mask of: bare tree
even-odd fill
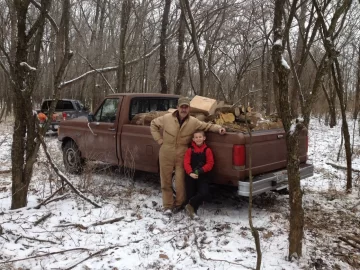
[[[351,192],[352,184],[352,170],[350,133],[346,117],[346,108],[345,93],[343,77],[343,73],[338,59],[339,53],[335,46],[335,39],[340,34],[346,19],[346,15],[351,7],[352,0],[339,1],[334,12],[330,25],[327,24],[322,11],[318,5],[317,0],[313,0],[314,5],[321,24],[322,34],[322,40],[328,56],[328,60],[331,64],[331,72],[336,92],[340,103],[340,107],[342,118],[342,131],[344,140],[347,168],[347,183],[346,188],[348,192]],[[337,29],[337,25],[340,20],[340,25]]]
[[[16,49],[12,50],[8,53],[2,44],[0,48],[7,59],[7,66],[0,64],[4,71],[9,77],[14,94],[13,98],[15,123],[11,153],[12,153],[12,199],[11,208],[14,209],[26,206],[28,189],[32,176],[34,162],[35,164],[40,142],[36,139],[39,131],[36,126],[36,116],[33,112],[33,103],[32,96],[34,92],[41,62],[41,50],[46,19],[50,21],[53,27],[57,28],[56,24],[48,13],[51,5],[51,1],[42,0],[40,5],[34,1],[19,1],[11,3],[16,13],[17,27],[12,42],[16,42]],[[62,45],[57,52],[62,52],[63,58],[59,63],[57,71],[55,75],[57,84],[57,91],[60,80],[71,57],[69,50],[69,40],[65,37],[69,30],[69,19],[70,5],[69,0],[63,1],[63,13],[60,30],[56,29],[57,33],[65,38],[58,37]],[[39,12],[37,16],[34,9],[30,8],[31,3]],[[53,97],[58,98],[56,90]],[[51,107],[55,109],[55,102]],[[40,133],[45,133],[44,128]],[[28,17],[32,17],[31,21]],[[15,48],[12,44],[11,48]]]
[[[304,221],[304,211],[302,207],[302,193],[300,185],[299,160],[299,134],[303,128],[302,122],[294,122],[291,113],[291,107],[289,101],[289,90],[288,77],[290,72],[290,68],[283,58],[284,49],[288,33],[288,28],[283,28],[283,19],[285,0],[276,0],[274,14],[274,43],[272,51],[272,56],[275,70],[274,75],[274,80],[278,89],[279,97],[279,110],[286,134],[287,158],[287,168],[289,184],[290,225],[289,240],[289,258],[300,256],[302,255],[302,245]],[[290,25],[295,13],[291,11],[286,23]],[[296,7],[297,1],[293,0],[291,8]]]

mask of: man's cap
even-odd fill
[[[183,105],[191,106],[190,105],[190,99],[186,97],[180,97],[178,100],[178,105],[179,107]]]

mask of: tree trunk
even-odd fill
[[[302,68],[303,63],[301,62],[304,50],[304,37],[301,35],[304,35],[305,31],[306,14],[308,7],[307,2],[308,0],[303,1],[300,9],[299,28],[298,34],[295,54],[294,61],[294,67],[293,71],[295,71],[292,77],[291,84],[291,112],[294,118],[298,118],[299,96],[299,92],[303,90],[301,90],[301,75],[303,67]]]
[[[27,198],[28,188],[32,174],[32,165],[26,159],[30,157],[35,153],[29,151],[33,150],[34,138],[33,129],[28,130],[31,124],[31,120],[27,121],[28,107],[32,105],[31,99],[26,99],[32,89],[28,89],[27,88],[28,76],[34,76],[33,72],[28,75],[26,68],[19,63],[28,62],[28,48],[26,30],[27,32],[26,22],[29,3],[17,2],[14,3],[17,14],[17,44],[15,56],[15,66],[14,71],[15,85],[13,85],[14,94],[14,98],[13,102],[14,106],[15,126],[13,135],[13,139],[11,151],[12,167],[12,198],[11,209],[15,209],[27,206]],[[23,89],[27,89],[26,91],[20,91]],[[32,114],[32,107],[31,109],[31,116]],[[31,147],[28,146],[30,142]],[[29,171],[29,165],[31,168]]]
[[[120,42],[119,49],[119,64],[117,74],[117,91],[121,93],[126,92],[126,69],[125,65],[126,59],[126,50],[125,46],[126,36],[129,21],[132,2],[131,0],[124,0],[122,4],[121,17]]]
[[[347,182],[346,189],[350,194],[352,187],[352,166],[351,155],[352,157],[351,149],[350,134],[348,125],[346,117],[346,104],[344,98],[344,89],[342,75],[340,68],[340,65],[336,57],[334,64],[332,68],[332,73],[334,80],[335,84],[335,88],[339,99],[340,106],[342,118],[342,131],[343,133],[345,150],[347,167]]]
[[[36,138],[38,132],[42,135],[46,132],[48,122],[42,130],[36,129],[36,117],[33,112],[32,96],[38,73],[38,68],[45,24],[45,18],[50,7],[51,1],[44,0],[38,8],[40,10],[40,14],[35,23],[27,26],[28,20],[27,16],[29,7],[29,2],[22,2],[18,1],[14,2],[17,16],[17,42],[14,67],[9,74],[13,83],[12,87],[14,91],[14,105],[15,125],[11,152],[12,156],[12,199],[11,208],[16,209],[26,206],[28,189],[33,171],[33,166],[36,161],[40,143]],[[66,46],[61,46],[65,51],[65,56],[62,60],[55,74],[55,80],[56,84],[54,97],[58,95],[55,91],[59,91],[60,80],[71,57],[69,46],[68,37],[62,40]],[[69,33],[69,16],[70,4],[69,0],[63,0],[63,13],[61,26],[64,31],[61,31],[64,35]],[[55,103],[51,105],[49,113],[51,115],[55,108]],[[26,62],[28,66],[21,63]],[[60,33],[58,29],[55,32]]]
[[[191,37],[194,48],[195,53],[198,63],[199,68],[199,72],[200,88],[198,92],[200,96],[204,96],[206,94],[205,91],[204,84],[205,86],[204,73],[204,61],[202,56],[201,55],[199,46],[198,42],[197,38],[198,39],[195,22],[192,13],[189,2],[188,0],[181,0],[181,2],[186,10],[189,17],[191,29]]]
[[[186,62],[184,58],[184,52],[185,32],[185,13],[184,9],[181,9],[180,17],[179,21],[178,42],[178,56],[177,54],[178,60],[178,67],[176,80],[175,89],[174,93],[178,95],[182,94],[181,93],[182,86],[184,77],[186,72]]]
[[[159,71],[161,88],[161,92],[162,94],[166,94],[168,93],[168,89],[166,77],[167,56],[166,55],[166,43],[167,43],[166,39],[167,31],[169,20],[169,15],[171,3],[171,0],[165,0],[165,4],[162,19],[161,29],[160,42],[160,67]]]
[[[358,47],[358,54],[357,73],[357,77],[356,88],[354,104],[354,110],[353,114],[354,124],[355,124],[358,117],[359,117],[360,107],[360,47]],[[359,126],[359,137],[360,135],[360,125]],[[360,117],[359,120],[360,121]],[[360,124],[360,122],[358,123]]]
[[[288,40],[288,37],[284,35],[282,28],[283,28],[282,14],[284,14],[284,8],[285,0],[275,0],[274,31],[274,44],[272,52],[272,56],[275,70],[274,75],[275,84],[278,90],[279,101],[278,104],[280,114],[286,134],[287,158],[287,167],[289,186],[290,223],[289,242],[289,258],[296,256],[302,256],[302,245],[304,221],[304,212],[302,206],[302,193],[300,184],[299,161],[299,151],[298,147],[299,133],[303,127],[301,123],[297,123],[295,127],[295,131],[293,131],[292,123],[291,108],[289,102],[289,91],[288,78],[290,71],[288,67],[284,63],[283,55],[284,49],[284,40]],[[291,22],[292,18],[290,16],[287,23]],[[296,5],[296,0],[291,4]]]

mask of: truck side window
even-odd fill
[[[74,109],[73,105],[71,101],[63,101],[63,110],[74,110]]]
[[[108,122],[112,123],[115,122],[116,118],[116,115],[118,107],[119,99],[106,99],[101,106],[94,116],[95,121],[98,122]]]

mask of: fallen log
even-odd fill
[[[345,166],[340,165],[328,162],[326,162],[326,164],[331,166],[337,169],[340,169],[347,170],[347,167]],[[352,168],[351,170],[354,172],[356,172],[360,173],[360,170]]]
[[[53,214],[49,213],[48,214],[42,217],[38,220],[35,222],[34,221],[34,226],[36,226],[40,224],[40,223],[44,221],[52,215]]]
[[[44,254],[34,256],[23,258],[17,259],[6,261],[1,261],[0,264],[3,264],[17,262],[31,259],[36,258],[43,257],[51,255],[60,254],[62,254],[66,252],[75,251],[89,251],[89,249],[85,248],[74,248],[72,249],[59,251],[55,252],[51,252]]]
[[[344,237],[340,236],[338,238],[342,241],[346,243],[352,247],[358,249],[360,249],[360,245],[358,245],[354,243],[353,243],[348,239]]]
[[[86,230],[87,229],[91,227],[104,225],[107,224],[111,224],[120,221],[124,219],[124,216],[120,217],[108,220],[103,221],[99,221],[91,224],[87,226],[86,226],[82,224],[77,223],[67,224],[55,226],[56,227],[62,227],[60,228],[67,227],[75,227]]]

